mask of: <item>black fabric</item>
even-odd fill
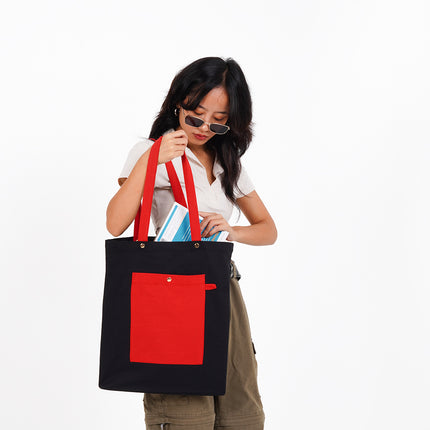
[[[153,393],[211,395],[224,395],[225,391],[230,310],[229,294],[230,266],[233,244],[228,242],[191,241],[187,242],[154,242],[152,237],[147,242],[134,241],[132,237],[107,239],[105,243],[106,257],[106,267],[100,352],[99,388],[111,390]],[[172,274],[182,275],[205,274],[205,283],[216,284],[216,289],[206,291],[204,354],[203,365],[172,365],[130,362],[130,293],[132,272]]]

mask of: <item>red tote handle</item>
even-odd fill
[[[149,223],[152,204],[159,153],[162,136],[154,142],[151,148],[148,163],[144,186],[142,203],[136,215],[134,229],[134,241],[148,241]],[[192,241],[201,241],[200,225],[199,220],[197,202],[194,183],[191,168],[185,153],[181,156],[184,175],[189,213],[191,235]]]
[[[174,196],[175,201],[183,206],[187,209],[187,203],[178,177],[175,169],[172,162],[168,161],[165,165],[171,185]],[[136,242],[139,228],[139,223],[141,211],[140,205],[137,213],[134,224],[134,239]],[[155,139],[150,139],[153,140],[155,143]]]
[[[171,185],[174,196],[175,201],[185,207],[187,207],[187,205],[183,191],[175,169],[172,162],[170,161],[166,163],[166,168]]]

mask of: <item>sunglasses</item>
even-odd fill
[[[230,128],[229,126],[221,124],[215,123],[208,123],[197,117],[192,116],[190,115],[186,115],[185,118],[185,123],[193,127],[200,127],[204,124],[208,124],[209,128],[213,133],[222,135],[226,133]]]

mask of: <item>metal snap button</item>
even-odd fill
[[[167,282],[171,282],[172,280],[172,278],[171,277],[167,277]]]
[[[145,248],[145,243],[141,243],[140,246],[141,248]]]
[[[200,244],[198,243],[194,243],[195,248],[199,248]]]

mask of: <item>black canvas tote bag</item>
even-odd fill
[[[197,203],[191,169],[185,153],[182,158],[190,222],[191,242],[155,242],[153,237],[148,237],[149,224],[161,138],[152,145],[149,158],[141,206],[136,216],[134,228],[134,237],[115,238],[105,240],[106,264],[100,351],[99,387],[103,389],[136,392],[176,394],[225,395],[230,309],[229,292],[230,264],[233,247],[232,242],[214,242],[201,240]]]

